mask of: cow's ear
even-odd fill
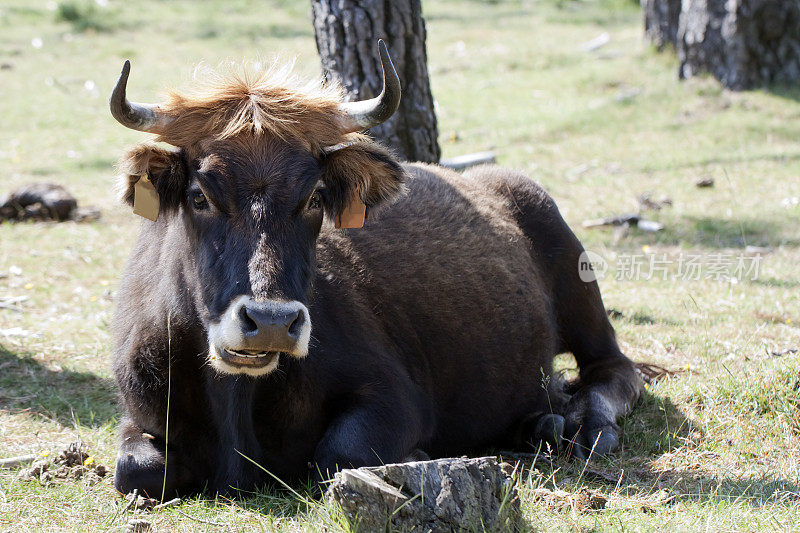
[[[408,175],[395,156],[383,146],[363,136],[358,136],[358,140],[347,144],[343,147],[329,152],[321,159],[322,179],[325,184],[331,211],[327,214],[332,218],[340,216],[358,197],[367,207],[367,216],[372,217],[380,206],[389,204],[405,190],[404,183]]]
[[[130,149],[120,160],[118,166],[120,173],[118,186],[121,200],[132,206],[134,202],[134,190],[136,182],[146,173],[158,193],[161,210],[176,209],[180,202],[186,187],[187,175],[183,158],[179,149],[169,149],[149,144],[143,144]]]

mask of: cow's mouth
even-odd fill
[[[238,349],[223,347],[211,343],[209,347],[208,358],[210,365],[222,374],[245,374],[255,377],[268,375],[278,368],[280,355],[287,353],[282,351],[262,351],[250,349]]]
[[[270,365],[276,363],[278,358],[283,352],[271,351],[263,352],[251,350],[239,350],[224,348],[218,352],[221,359],[230,364],[240,366],[257,367],[265,367]]]

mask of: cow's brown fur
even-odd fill
[[[116,377],[125,411],[115,484],[121,492],[137,488],[155,494],[183,492],[208,486],[213,489],[250,488],[269,479],[242,454],[285,480],[330,473],[334,468],[400,461],[416,447],[435,455],[460,454],[491,445],[510,445],[514,435],[561,441],[561,434],[543,433],[538,422],[560,419],[579,453],[608,452],[617,444],[616,418],[628,412],[642,387],[630,361],[620,352],[595,283],[579,280],[578,269],[582,246],[563,220],[551,198],[525,175],[491,166],[461,174],[434,165],[400,164],[389,151],[367,138],[342,132],[334,93],[281,89],[269,78],[250,82],[234,79],[202,93],[175,95],[162,107],[176,118],[160,139],[176,146],[175,151],[147,144],[133,149],[120,162],[124,200],[131,202],[133,183],[146,171],[160,194],[162,215],[156,222],[145,221],[120,289],[114,328]],[[282,357],[275,371],[258,379],[216,372],[208,363],[210,328],[219,326],[240,297],[260,302],[298,302],[309,307],[312,340],[304,359]],[[364,230],[335,231],[308,199],[324,193],[324,212],[333,219],[357,189],[371,210]],[[580,368],[580,382],[567,398],[551,385],[553,355],[572,351]],[[168,449],[166,436],[166,399],[172,389]],[[199,211],[191,201],[201,192],[210,203]],[[332,152],[322,149],[345,140],[351,144]]]
[[[288,72],[273,68],[257,74],[243,69],[227,76],[204,70],[202,81],[191,91],[171,91],[166,102],[159,107],[173,119],[158,139],[176,146],[187,147],[236,137],[240,134],[267,135],[299,144],[314,155],[322,154],[322,148],[342,142],[341,113],[338,108],[341,98],[341,89],[332,83],[326,86],[299,83]]]
[[[120,172],[120,177],[118,182],[119,196],[122,201],[129,205],[133,205],[134,199],[134,186],[141,176],[148,173],[162,180],[174,182],[170,189],[181,184],[185,179],[176,150],[163,148],[149,143],[137,145],[137,146],[129,150],[119,161],[117,167]]]
[[[358,134],[348,134],[347,146],[329,154],[319,155],[323,163],[320,179],[326,183],[331,207],[326,213],[331,220],[353,200],[355,190],[369,208],[368,219],[377,213],[376,209],[402,192],[406,174],[389,150],[365,136]],[[134,186],[141,176],[147,173],[159,192],[162,209],[168,210],[176,205],[187,184],[186,159],[179,151],[147,143],[132,147],[119,161],[117,167],[120,172],[118,180],[119,196],[124,203],[133,206]],[[206,148],[225,154],[230,159],[244,159],[267,146],[274,146],[278,141],[268,134],[256,135],[248,133],[233,138],[206,143]],[[224,178],[227,174],[223,158],[216,157],[207,161],[206,170],[210,170],[209,163]],[[234,190],[222,184],[221,193]],[[189,153],[196,153],[197,147]]]

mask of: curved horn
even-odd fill
[[[137,103],[128,101],[126,97],[126,88],[130,70],[130,61],[126,59],[119,78],[115,86],[109,101],[111,113],[116,120],[126,127],[139,131],[158,134],[162,133],[171,120],[169,116],[163,113],[157,105]]]
[[[399,106],[401,95],[401,88],[399,79],[388,52],[385,42],[380,38],[378,42],[383,76],[383,87],[381,93],[376,97],[368,100],[342,103],[338,106],[343,115],[343,127],[346,133],[365,130],[377,125],[389,119]]]

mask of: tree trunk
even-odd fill
[[[688,78],[703,72],[710,72],[727,88],[741,90],[771,83],[797,83],[800,79],[800,2],[796,0],[682,0],[676,38],[676,48],[680,62],[679,73],[680,78]],[[674,0],[641,0],[645,10],[646,34],[657,46],[660,42],[647,31],[647,24],[652,20],[651,27],[673,27],[672,11]]]
[[[427,71],[426,32],[419,0],[312,0],[312,13],[317,45],[326,79],[338,81],[342,86],[349,101],[371,98],[377,95],[381,88],[381,69],[377,49],[378,37],[385,40],[401,81],[402,97],[399,109],[389,121],[371,129],[369,133],[393,149],[403,158],[413,161],[438,162],[441,154],[437,139],[437,125]]]
[[[709,71],[727,87],[738,90],[752,88],[766,83],[781,82],[797,82],[800,78],[800,5],[797,0],[684,0],[679,32],[680,38],[678,49],[681,78],[689,77],[701,71]]]
[[[681,10],[681,0],[641,0],[641,4],[644,16],[645,32],[646,39],[656,46],[658,50],[662,50],[668,45],[676,47],[679,21],[679,17]]]

